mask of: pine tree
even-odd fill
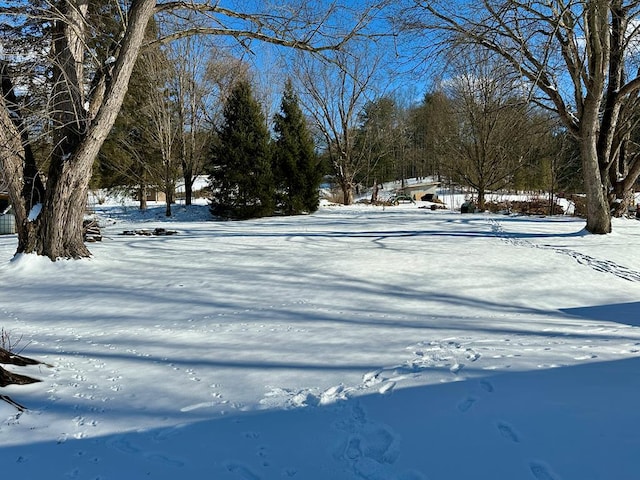
[[[298,98],[293,89],[290,79],[286,84],[281,104],[281,112],[275,116],[274,129],[277,135],[274,151],[274,166],[278,195],[278,207],[287,215],[313,212],[317,210],[319,201],[319,187],[322,177],[322,172],[319,161],[315,152],[313,141],[304,117],[300,108]]]
[[[258,102],[254,99],[250,85],[245,79],[235,85],[224,107],[224,116],[223,125],[218,129],[216,137],[212,143],[209,169],[212,194],[211,199],[211,211],[214,216],[230,219],[246,219],[272,215],[274,211],[274,184],[271,163],[269,136],[265,120]]]

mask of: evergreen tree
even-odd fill
[[[222,126],[218,129],[216,137],[212,143],[209,170],[212,194],[210,207],[213,215],[229,219],[245,219],[272,215],[274,211],[274,198],[275,190],[271,164],[269,137],[264,116],[258,103],[253,96],[250,84],[245,80],[241,80],[234,87],[224,106]]]
[[[313,212],[317,210],[319,201],[319,187],[322,177],[322,170],[314,148],[312,137],[299,105],[299,100],[293,89],[290,79],[286,84],[281,104],[281,112],[275,115],[274,127],[277,137],[274,150],[274,165],[278,202],[278,206],[285,214],[290,215]]]

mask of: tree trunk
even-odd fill
[[[143,183],[141,183],[138,194],[139,196],[139,209],[143,211],[147,209],[147,205],[148,189],[145,179],[143,177]]]
[[[171,205],[173,202],[173,191],[174,189],[173,185],[169,184],[165,184],[165,202],[166,206],[165,211],[165,216],[170,218],[172,214]]]
[[[482,186],[477,189],[477,204],[478,208],[480,211],[484,211],[485,207],[485,190]]]
[[[354,198],[352,184],[349,182],[342,179],[339,181],[343,196],[343,205],[349,205],[353,204]]]
[[[193,187],[193,169],[191,164],[183,161],[182,166],[184,185],[185,191],[185,205],[192,205]]]
[[[88,185],[91,174],[91,165],[86,166],[86,173],[70,165],[61,172],[58,178],[52,178],[48,182],[44,205],[36,221],[38,228],[38,238],[33,250],[23,253],[35,253],[46,256],[53,260],[60,258],[81,258],[90,256],[90,253],[84,242],[83,235],[83,222],[87,199]]]

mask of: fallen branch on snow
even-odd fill
[[[0,367],[0,387],[5,387],[8,385],[25,385],[40,382],[40,380],[27,376],[14,373]],[[10,364],[18,366],[22,366],[44,364],[42,362],[26,357],[12,353],[4,348],[0,347],[0,363],[5,364]],[[24,411],[26,408],[9,397],[5,395],[0,395],[0,399],[8,403],[16,408],[20,411]]]

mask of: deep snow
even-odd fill
[[[163,219],[163,205],[142,214],[127,206],[97,206],[106,239],[91,246],[92,260],[52,262],[27,255],[14,259],[16,236],[0,237],[0,324],[28,355],[53,365],[10,369],[38,377],[42,383],[0,390],[30,409],[20,416],[11,406],[0,401],[0,457],[4,477],[26,479],[294,479],[443,480],[447,479],[536,480],[634,480],[640,478],[640,302],[640,221],[615,220],[613,235],[586,236],[580,218],[534,218],[436,211],[405,205],[388,208],[323,206],[315,215],[236,222],[209,222],[206,206],[176,207],[174,219]],[[121,231],[157,227],[175,229],[179,235],[168,237],[122,236]]]

